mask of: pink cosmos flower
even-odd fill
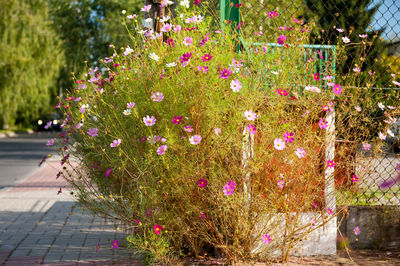
[[[242,87],[242,86],[241,82],[237,79],[233,80],[232,80],[230,84],[230,86],[233,92],[239,92],[239,91]]]
[[[152,6],[153,5],[145,5],[142,9],[141,7],[141,11],[144,12],[149,12]]]
[[[108,177],[109,177],[112,171],[112,169],[110,168],[108,168],[105,173],[105,176]]]
[[[114,140],[110,145],[110,147],[118,147],[121,143],[121,139],[117,139],[119,140]]]
[[[164,96],[162,92],[157,92],[153,93],[151,97],[152,101],[161,102],[164,98]]]
[[[294,140],[294,133],[292,132],[287,131],[283,136],[284,137],[284,141],[287,143],[292,143]]]
[[[354,67],[356,68],[353,68],[353,71],[356,73],[358,73],[362,70],[358,67]]]
[[[184,42],[183,42],[185,46],[189,46],[193,43],[193,39],[190,37],[185,37]]]
[[[342,90],[341,86],[339,85],[341,84],[335,84],[333,88],[332,89],[334,93],[338,95],[341,94]]]
[[[209,39],[208,35],[207,37],[201,40],[199,44],[200,47],[204,46],[209,40]]]
[[[328,126],[328,122],[324,119],[320,119],[319,124],[320,129],[326,129]]]
[[[50,146],[54,145],[55,141],[55,138],[49,140],[48,141],[46,145],[46,146]]]
[[[277,183],[278,187],[281,189],[282,189],[285,183],[285,181],[283,180],[279,180]]]
[[[206,67],[200,66],[198,66],[197,69],[202,72],[205,73],[207,73],[209,71],[209,67],[205,66]]]
[[[189,61],[191,57],[192,53],[191,53],[187,52],[189,53],[184,53],[180,58],[180,62],[182,63],[189,62]]]
[[[203,212],[200,213],[200,218],[203,219],[205,219],[207,217],[205,213]]]
[[[262,237],[263,242],[267,244],[269,244],[272,240],[270,235],[266,234],[265,233]]]
[[[280,35],[278,38],[278,44],[283,45],[285,42],[287,38],[285,35]]]
[[[319,81],[320,80],[320,76],[319,73],[315,73],[314,75],[314,79],[315,81]]]
[[[232,74],[232,71],[229,69],[224,69],[220,71],[220,75],[219,77],[223,79],[228,79],[231,74]]]
[[[187,126],[184,126],[184,131],[188,132],[192,132],[193,131],[193,127],[189,125],[185,125]]]
[[[327,160],[327,166],[330,168],[334,168],[335,166],[335,162],[332,160]]]
[[[386,140],[386,135],[385,135],[381,132],[379,132],[378,135],[381,140]]]
[[[165,153],[167,149],[167,145],[161,145],[157,150],[157,154],[160,155],[166,154]]]
[[[181,123],[183,117],[181,116],[175,116],[172,121],[173,124],[177,124],[176,125]]]
[[[256,131],[256,126],[252,124],[253,125],[249,125],[247,128],[248,132],[251,134],[256,134],[257,130]]]
[[[268,17],[270,18],[274,18],[278,16],[279,14],[277,12],[273,11],[269,11],[268,13]]]
[[[346,37],[342,37],[342,41],[346,44],[350,43],[350,39],[349,38],[345,36]]]
[[[156,122],[156,118],[153,116],[150,117],[148,116],[144,117],[143,116],[143,121],[146,126],[153,126]]]
[[[130,109],[134,107],[135,105],[135,103],[133,102],[129,102],[131,103],[127,103],[127,108]]]
[[[96,128],[90,128],[87,133],[89,135],[92,137],[98,136],[98,129]]]
[[[328,215],[332,215],[333,213],[332,209],[328,208],[327,211]]]
[[[232,180],[228,181],[225,185],[223,189],[223,191],[226,196],[230,196],[231,195],[234,193],[236,187],[236,183]]]
[[[165,23],[163,27],[161,28],[161,32],[168,32],[172,30],[172,25],[168,23]]]
[[[361,38],[365,38],[369,36],[366,34],[359,34],[360,39]]]
[[[352,181],[353,183],[357,183],[359,179],[358,178],[355,174],[352,174]]]
[[[157,235],[161,235],[160,234],[163,229],[163,227],[161,225],[157,224],[155,225],[154,226],[154,230]]]
[[[235,66],[237,68],[243,67],[243,63],[242,65],[243,60],[236,60],[233,58],[232,57],[232,62],[233,66]]]
[[[246,110],[244,113],[244,116],[248,119],[246,120],[253,121],[257,118],[257,114],[254,112],[250,110]]]
[[[306,153],[304,149],[300,147],[301,148],[299,148],[295,151],[295,155],[296,154],[298,158],[304,158],[306,154]]]
[[[205,54],[205,55],[201,57],[204,62],[210,61],[213,57],[213,56],[209,54]]]
[[[370,150],[372,146],[372,145],[368,143],[364,143],[363,146],[363,150]]]
[[[282,150],[286,147],[285,143],[282,139],[278,138],[274,140],[274,148],[278,150]]]
[[[215,127],[214,132],[218,137],[221,132],[221,129],[220,128],[216,128]]]
[[[114,249],[118,249],[119,247],[119,241],[118,240],[114,240],[113,242],[112,240],[112,245],[110,246]]]
[[[202,179],[199,179],[197,183],[200,188],[203,188],[207,186],[208,182],[205,178],[200,178]]]
[[[344,31],[344,29],[340,28],[335,29],[339,32],[343,33]]]
[[[52,121],[49,121],[44,127],[45,129],[49,129],[51,127]]]
[[[191,137],[190,136],[189,140],[192,145],[197,145],[201,142],[201,138],[202,139],[200,135],[195,135]]]
[[[358,236],[360,234],[360,230],[359,226],[356,226],[353,230],[354,235]]]
[[[276,90],[279,95],[286,96],[290,93],[286,91],[287,90],[277,88]]]

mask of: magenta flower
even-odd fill
[[[334,168],[335,166],[335,162],[331,160],[327,160],[327,166],[330,168]]]
[[[357,183],[359,179],[358,178],[355,174],[352,174],[352,181],[353,183]]]
[[[207,217],[205,213],[203,212],[200,213],[200,218],[203,219],[205,219]]]
[[[230,84],[230,86],[233,92],[239,92],[239,91],[242,87],[242,86],[241,82],[237,79],[233,80],[232,80]]]
[[[112,245],[110,246],[114,249],[118,249],[119,247],[119,241],[118,240],[114,240],[113,242],[112,240]]]
[[[284,141],[287,143],[292,143],[294,140],[294,133],[292,132],[287,131],[283,136],[284,137]]]
[[[236,183],[232,180],[231,180],[229,181],[225,184],[225,185],[223,189],[224,194],[227,196],[232,195],[234,192],[236,187]]]
[[[114,140],[110,145],[110,147],[116,147],[120,145],[121,143],[121,139],[117,139],[119,140]]]
[[[185,126],[184,127],[184,131],[188,132],[192,132],[193,131],[193,127],[189,125]]]
[[[340,85],[341,84],[335,84],[333,88],[332,89],[334,93],[338,95],[342,93],[342,89]]]
[[[201,40],[199,44],[200,46],[201,47],[205,45],[209,40],[209,39],[208,35],[207,37]]]
[[[360,230],[359,226],[356,226],[353,230],[354,235],[358,236],[360,234]]]
[[[279,95],[286,96],[290,93],[286,91],[287,90],[277,88],[276,90]]]
[[[98,129],[96,128],[90,128],[87,133],[89,135],[92,137],[98,136]]]
[[[213,56],[209,54],[205,54],[205,55],[201,57],[204,62],[210,61],[213,57]]]
[[[278,138],[274,140],[274,148],[278,150],[282,150],[286,147],[285,143],[282,139]]]
[[[270,18],[274,18],[278,16],[279,14],[277,12],[273,11],[269,11],[268,13],[268,17]]]
[[[196,6],[200,4],[201,2],[201,0],[194,0],[194,5]]]
[[[186,46],[190,46],[193,42],[193,39],[190,37],[185,37],[184,41],[184,45]]]
[[[329,208],[327,210],[328,215],[332,215],[333,214],[333,210]]]
[[[206,67],[200,66],[198,66],[197,69],[202,72],[205,73],[207,73],[209,71],[209,67],[205,66]]]
[[[112,169],[110,168],[108,168],[105,173],[105,176],[108,177],[109,177],[112,171]]]
[[[248,132],[251,134],[256,134],[257,130],[256,131],[256,126],[252,124],[253,125],[249,125],[247,128]]]
[[[161,145],[157,150],[157,154],[160,155],[166,154],[165,153],[167,149],[167,145]]]
[[[283,180],[279,180],[277,183],[278,187],[281,189],[282,189],[285,183],[285,181]]]
[[[152,94],[151,99],[152,101],[161,102],[164,98],[164,96],[162,92],[156,92]]]
[[[265,233],[262,237],[264,243],[269,244],[271,241],[272,240],[270,235],[266,234]]]
[[[200,143],[201,139],[202,139],[200,135],[195,135],[191,137],[190,136],[189,140],[192,145],[198,145]]]
[[[184,53],[180,58],[180,62],[183,63],[188,62],[190,60],[192,53],[187,52],[189,53]]]
[[[328,126],[328,122],[324,119],[320,119],[319,124],[320,129],[326,129]]]
[[[182,120],[183,117],[181,116],[175,116],[172,121],[173,124],[180,124]]]
[[[46,146],[50,146],[54,145],[55,141],[55,138],[49,140],[48,141],[46,145]]]
[[[304,158],[306,154],[306,153],[304,149],[300,147],[301,148],[299,148],[295,151],[295,155],[296,154],[298,158]]]
[[[220,71],[220,75],[219,77],[223,79],[228,79],[229,77],[232,73],[232,71],[228,69],[224,69]]]
[[[150,117],[148,116],[144,117],[143,118],[143,122],[144,122],[146,126],[153,126],[155,124],[156,120],[157,119],[153,116]]]
[[[314,75],[314,79],[315,81],[319,81],[320,80],[320,76],[319,73],[315,73]]]
[[[202,179],[199,179],[197,183],[200,188],[203,188],[207,186],[208,185],[208,181],[204,178],[200,178]]]
[[[129,102],[131,103],[127,103],[127,108],[130,109],[134,107],[135,105],[135,103],[133,102]]]
[[[283,45],[285,42],[287,38],[285,35],[280,35],[278,38],[278,44]]]
[[[144,12],[149,12],[152,6],[153,5],[145,5],[142,9],[141,7],[141,11]]]
[[[163,227],[161,225],[157,224],[155,225],[154,226],[154,230],[157,235],[161,235],[160,234],[163,229]]]
[[[45,129],[49,129],[51,127],[52,121],[49,121],[44,127]]]
[[[250,110],[246,110],[244,113],[244,116],[248,119],[246,120],[253,121],[257,118],[257,114],[254,112]]]

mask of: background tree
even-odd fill
[[[41,0],[11,1],[5,0],[0,0],[1,9],[0,10],[0,84],[0,127],[5,128],[11,127],[16,123],[27,124],[42,112],[48,110],[51,99],[56,93],[55,81],[58,75],[60,67],[64,64],[64,60],[63,53],[60,53],[60,41],[52,26],[52,22],[49,18],[47,0]]]
[[[358,35],[367,34],[368,36],[367,40],[372,41],[367,47],[365,53],[359,49],[354,48],[350,46],[347,51],[348,58],[341,66],[341,74],[348,73],[353,67],[352,61],[356,58],[364,57],[364,63],[361,70],[369,70],[373,65],[378,77],[375,85],[378,86],[388,83],[389,77],[383,63],[378,61],[385,52],[385,42],[379,37],[385,28],[375,31],[370,31],[370,26],[376,12],[379,8],[380,4],[373,6],[373,0],[305,0],[307,8],[304,14],[306,21],[316,23],[316,31],[313,32],[312,40],[319,44],[336,44],[342,41],[341,37],[348,36],[353,43],[360,42],[367,39],[363,39]],[[342,34],[338,29],[342,29],[346,31]]]

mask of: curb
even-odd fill
[[[0,133],[0,139],[3,138],[8,138],[15,137],[23,135],[30,135],[35,133],[32,129],[28,129],[30,130],[22,132],[17,131],[13,131],[5,133]]]

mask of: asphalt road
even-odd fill
[[[52,138],[56,137],[56,133],[44,132],[42,133],[37,133],[29,135],[28,134],[20,135],[16,137],[4,138],[0,138],[0,189],[12,186],[29,176],[39,168],[39,163],[45,154],[54,154],[54,148],[46,146],[47,141]]]

